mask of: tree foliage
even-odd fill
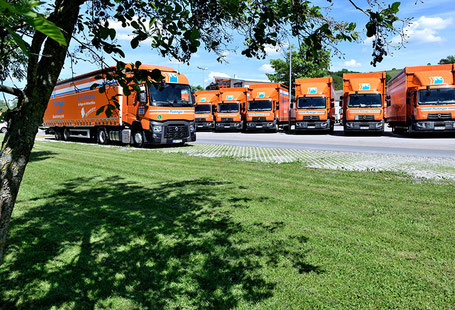
[[[441,59],[439,62],[439,64],[455,64],[455,56],[450,55],[445,58]]]
[[[308,46],[301,45],[298,51],[292,51],[292,61],[291,82],[298,78],[311,78],[327,76],[330,63],[330,51],[323,49],[314,57],[312,53],[308,53]],[[282,83],[289,86],[289,76],[290,54],[289,52],[284,54],[284,59],[274,59],[270,60],[270,64],[275,71],[275,73],[268,73],[266,74],[270,81],[277,83]]]

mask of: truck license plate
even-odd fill
[[[361,126],[360,129],[363,130],[368,130],[369,128],[369,126]]]
[[[181,143],[184,141],[180,139],[178,140],[173,140],[172,143]]]
[[[315,128],[315,125],[308,125],[308,128],[313,129]]]
[[[437,126],[433,128],[436,130],[445,130],[445,126]]]
[[[256,128],[262,128],[264,126],[260,125],[257,125]]]

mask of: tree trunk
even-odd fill
[[[16,109],[7,113],[8,129],[2,145],[0,157],[0,246],[0,264],[2,263],[9,223],[19,189],[30,155],[38,128],[41,124],[51,94],[63,66],[68,48],[60,45],[51,39],[46,39],[42,34],[35,32],[30,50],[27,73],[27,85],[24,90],[25,96]],[[49,17],[63,32],[69,44],[78,17],[80,5],[85,1],[63,0],[58,2],[53,13]],[[38,60],[40,52],[42,56]]]

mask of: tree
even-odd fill
[[[191,89],[195,91],[201,91],[205,90],[202,86],[198,85],[194,86],[195,85],[191,85]]]
[[[328,70],[330,63],[330,52],[324,48],[320,50],[316,57],[311,53],[308,53],[308,48],[302,44],[298,51],[292,51],[292,59],[291,82],[298,78],[308,78],[323,77],[328,75]],[[289,52],[285,54],[285,59],[273,59],[269,62],[276,73],[266,74],[269,80],[276,83],[282,83],[289,86],[289,74],[290,54]]]
[[[347,69],[342,69],[342,70],[334,72],[329,72],[330,76],[333,78],[334,86],[336,90],[342,90],[343,88],[343,74],[348,73],[359,73],[355,71],[351,71]]]
[[[134,36],[129,43],[135,49],[140,43],[150,39],[152,47],[164,57],[170,57],[186,63],[201,46],[216,53],[222,61],[222,52],[233,39],[232,33],[236,32],[244,36],[244,46],[240,54],[250,57],[264,57],[266,45],[275,46],[281,42],[285,33],[296,37],[305,44],[308,52],[316,56],[323,45],[334,46],[339,41],[355,41],[358,37],[355,23],[338,22],[323,14],[320,8],[305,0],[287,1],[272,0],[264,1],[238,1],[234,4],[227,0],[212,1],[200,0],[165,0],[148,2],[137,0],[58,0],[42,2],[30,0],[0,0],[0,61],[2,71],[0,91],[17,97],[17,106],[7,112],[8,130],[3,141],[0,156],[1,167],[0,202],[0,262],[3,256],[8,226],[25,169],[28,162],[38,128],[41,123],[50,96],[68,55],[75,61],[87,58],[87,54],[101,66],[106,66],[105,56],[112,55],[116,60],[115,79],[122,85],[125,93],[129,93],[136,83],[156,81],[162,77],[158,70],[150,74],[139,69],[140,61],[129,66],[122,60],[126,55],[116,40],[117,35],[113,26],[114,22],[133,29]],[[354,1],[350,0],[357,10],[368,16],[367,37],[374,37],[378,41],[395,29],[392,24],[396,21],[399,3],[384,6],[381,1],[369,1],[367,9],[358,7]],[[11,77],[22,72],[26,85],[23,89],[5,84],[6,79]],[[381,61],[386,52],[383,44],[375,44],[373,48],[373,62]],[[71,42],[75,46],[73,50],[67,49]]]
[[[439,63],[440,64],[455,64],[455,56],[447,56],[447,57],[440,60]]]

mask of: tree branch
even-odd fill
[[[13,95],[19,98],[25,98],[25,94],[21,89],[8,86],[4,85],[0,85],[0,92],[3,92],[8,94]]]
[[[368,16],[370,15],[366,12],[366,11],[361,8],[355,3],[353,3],[355,2],[351,0],[347,0],[354,6],[354,8],[362,12]]]

